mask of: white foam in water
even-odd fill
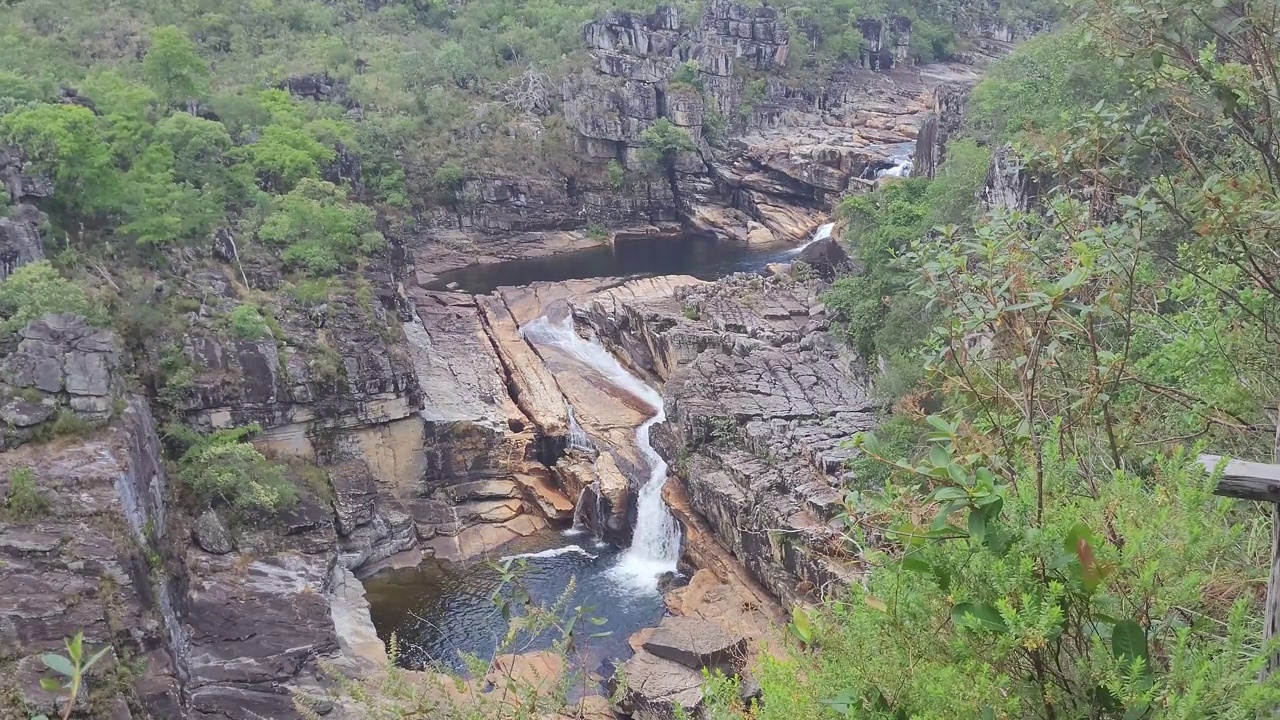
[[[627,370],[600,344],[582,338],[575,332],[571,315],[557,324],[543,316],[523,327],[520,333],[530,341],[553,346],[597,371],[617,387],[637,397],[657,412],[638,428],[636,434],[637,447],[650,467],[649,477],[638,493],[637,516],[631,547],[619,556],[618,564],[610,571],[617,580],[638,591],[657,592],[657,579],[664,573],[676,571],[679,552],[680,535],[678,526],[662,499],[662,489],[667,477],[667,464],[650,444],[649,434],[652,426],[665,420],[665,411],[661,395]]]
[[[895,163],[891,167],[880,170],[875,173],[875,179],[890,177],[908,177],[913,169],[913,159],[914,145],[908,144],[898,146],[889,157]]]
[[[913,168],[913,161],[909,158],[901,161],[897,164],[889,168],[877,172],[876,178],[891,177],[904,177],[909,175]]]
[[[537,552],[519,554],[510,556],[502,557],[499,562],[506,562],[521,559],[531,559],[557,557],[563,555],[573,553],[579,553],[590,559],[596,559],[598,556],[588,552],[576,544]]]
[[[790,250],[788,254],[797,254],[813,243],[829,238],[834,228],[835,223],[827,223],[818,227],[811,238],[805,243]]]
[[[589,436],[577,421],[572,408],[567,406],[568,426],[568,448],[586,452],[590,452],[594,450],[594,445]]]

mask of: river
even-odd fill
[[[556,323],[543,316],[521,327],[521,335],[535,350],[552,348],[577,366],[571,372],[596,376],[653,411],[635,431],[635,448],[648,467],[647,478],[637,487],[635,521],[630,548],[621,548],[604,542],[579,527],[547,529],[502,549],[518,572],[519,582],[537,604],[553,604],[572,583],[574,589],[568,607],[581,606],[587,614],[603,621],[598,630],[608,634],[580,644],[579,666],[607,677],[612,662],[630,656],[627,638],[637,630],[655,625],[665,612],[659,588],[659,578],[675,573],[680,551],[680,528],[661,498],[669,467],[648,441],[651,428],[666,420],[661,394],[624,368],[602,345],[577,333],[570,316]],[[499,647],[508,625],[492,598],[504,590],[501,571],[494,563],[444,564],[430,559],[418,568],[384,573],[365,581],[375,626],[384,639],[395,633],[401,644],[401,664],[415,669],[434,664],[464,670],[463,652],[487,658]],[[485,294],[503,286],[600,277],[688,274],[713,280],[735,272],[758,271],[771,262],[791,262],[804,245],[752,246],[695,235],[677,238],[645,239],[547,257],[477,265],[441,275],[433,287]],[[557,639],[553,632],[537,637],[523,637],[505,652],[539,649]],[[816,228],[810,243],[830,236],[832,224]],[[585,447],[590,438],[579,437],[574,441]]]

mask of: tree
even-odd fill
[[[130,161],[141,153],[149,139],[152,107],[158,99],[155,93],[146,86],[130,82],[114,71],[104,71],[88,77],[81,86],[81,91],[94,102],[94,106],[102,116],[103,135],[118,160]]]
[[[384,241],[375,228],[375,213],[367,206],[348,202],[343,191],[331,183],[307,179],[300,182],[294,190],[276,201],[274,210],[259,230],[259,237],[269,244],[284,248],[283,257],[287,263],[312,276],[332,275],[356,262],[360,254],[380,248]]]
[[[460,43],[451,41],[443,44],[437,49],[433,57],[433,64],[444,74],[446,78],[458,87],[465,89],[474,82],[478,71],[476,65],[467,51]]]
[[[221,123],[196,117],[186,112],[178,112],[156,124],[155,141],[164,145],[173,153],[175,177],[196,187],[202,187],[217,183],[225,173],[226,157],[232,146],[230,135]]]
[[[290,190],[302,180],[319,176],[321,164],[332,161],[336,154],[335,150],[320,143],[306,129],[280,124],[272,124],[263,129],[257,142],[237,149],[238,156],[248,159],[264,187],[282,192]]]
[[[695,147],[687,131],[674,125],[666,118],[659,118],[654,124],[641,133],[640,139],[641,143],[640,156],[641,162],[650,170],[662,169],[670,171],[680,153],[693,151]]]
[[[143,60],[142,67],[144,78],[164,103],[171,107],[178,107],[190,101],[202,98],[208,89],[210,78],[208,69],[185,33],[175,26],[165,26],[153,32],[151,46]]]
[[[115,167],[111,148],[102,132],[99,120],[91,110],[77,105],[41,103],[19,109],[0,118],[0,124],[6,141],[19,147],[36,168],[54,179],[58,192],[54,200],[70,210],[86,213],[113,209],[118,201],[119,175]]]
[[[125,175],[123,208],[126,221],[119,229],[120,233],[133,236],[138,245],[145,247],[163,245],[180,241],[207,238],[224,214],[224,193],[218,188],[201,188],[177,177],[174,153],[165,144],[152,144]]]

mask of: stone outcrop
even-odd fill
[[[0,217],[0,280],[7,278],[12,272],[23,265],[43,260],[44,256],[40,233],[40,229],[47,221],[47,217],[32,205],[20,204],[11,212],[10,217]]]
[[[45,259],[40,235],[41,229],[47,222],[47,216],[31,203],[53,196],[54,189],[51,180],[31,171],[17,150],[0,144],[0,188],[4,194],[0,199],[0,207],[11,205],[7,213],[0,210],[0,246],[0,281],[9,276],[18,266]]]
[[[256,717],[293,718],[295,694],[317,698],[318,708],[329,711],[318,663],[322,658],[353,673],[381,666],[381,645],[370,623],[362,592],[339,561],[334,511],[310,496],[275,520],[231,530],[213,510],[191,521],[176,514],[154,424],[145,400],[133,396],[107,426],[77,440],[25,445],[0,454],[0,498],[12,494],[16,478],[29,475],[46,508],[17,513],[9,506],[0,526],[0,682],[0,717],[27,711],[56,712],[56,697],[37,687],[44,668],[37,654],[60,649],[64,639],[82,631],[90,648],[112,647],[114,660],[133,669],[125,686],[92,681],[80,707],[91,717],[187,720],[249,720]],[[15,710],[4,703],[20,699],[27,707]]]
[[[1027,170],[1014,150],[1007,145],[995,149],[990,160],[986,179],[978,194],[982,203],[987,209],[1017,210],[1025,211],[1033,205],[1040,191],[1038,178]]]
[[[121,359],[119,341],[111,332],[93,327],[81,315],[47,315],[32,322],[18,332],[19,341],[16,350],[0,361],[0,449],[15,446],[39,434],[43,425],[62,416],[70,416],[85,424],[101,423],[112,416],[121,389],[118,375]]]
[[[816,296],[822,285],[783,277],[768,278],[737,276],[714,283],[675,289],[671,296],[645,299],[596,298],[579,313],[614,350],[653,377],[663,380],[669,424],[656,434],[660,450],[678,465],[691,508],[705,521],[716,538],[756,580],[784,602],[794,602],[850,581],[857,568],[844,552],[836,517],[843,509],[844,464],[852,452],[842,442],[853,433],[873,426],[873,405],[866,392],[860,358],[850,356],[826,333],[828,320]]]
[[[168,492],[157,440],[145,402],[135,398],[112,426],[84,439],[53,446],[30,444],[0,454],[0,497],[9,497],[16,478],[28,473],[47,509],[15,516],[11,508],[0,524],[0,669],[0,689],[11,685],[29,705],[16,711],[0,698],[0,717],[24,710],[54,712],[52,696],[38,689],[38,680],[45,667],[35,658],[40,653],[61,650],[64,639],[83,631],[87,645],[95,650],[111,644],[115,661],[134,664],[142,670],[129,694],[130,706],[153,717],[183,718],[180,687],[187,669],[168,649],[180,630],[172,624],[171,583],[162,576],[154,576],[148,561],[161,550],[144,530],[149,527],[162,534],[166,524]],[[85,700],[105,716],[114,699],[90,694]]]
[[[545,517],[567,520],[572,514],[573,504],[554,487],[544,460],[553,460],[564,447],[567,424],[563,399],[550,396],[537,364],[515,354],[524,345],[512,320],[472,296],[448,293],[421,293],[415,296],[416,320],[405,327],[415,371],[423,396],[423,409],[419,414],[424,426],[425,470],[420,480],[411,480],[395,490],[415,522],[418,536],[428,550],[443,559],[461,560],[492,551],[506,542],[545,527]],[[507,352],[500,353],[489,333],[498,339],[508,337]],[[510,393],[508,385],[524,388],[523,392]]]
[[[702,687],[704,671],[719,671],[731,677],[741,672],[746,659],[746,638],[731,632],[717,621],[688,617],[666,617],[653,630],[640,632],[631,642],[640,645],[635,655],[623,665],[621,676],[624,684],[615,694],[617,711],[636,720],[667,720],[675,716],[696,717],[703,700]]]
[[[645,651],[658,657],[695,669],[718,669],[731,673],[742,668],[746,655],[746,639],[742,636],[733,634],[720,624],[690,617],[671,617],[663,619],[656,629],[644,639],[642,646]]]
[[[933,107],[922,119],[914,150],[912,175],[934,178],[944,158],[946,144],[960,128],[967,103],[972,88],[967,84],[947,83],[938,86],[933,90]]]
[[[322,448],[325,433],[360,426],[380,425],[411,416],[419,404],[415,379],[409,359],[395,336],[400,326],[393,286],[380,296],[376,288],[390,284],[389,278],[373,278],[373,299],[362,299],[351,291],[332,295],[322,307],[287,304],[279,310],[279,322],[260,337],[242,337],[227,331],[221,318],[237,306],[229,277],[206,271],[192,279],[207,292],[181,343],[182,354],[195,372],[192,385],[175,403],[192,426],[215,429],[257,423],[267,430],[266,442],[301,455],[317,456],[335,448]]]

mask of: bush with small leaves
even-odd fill
[[[50,502],[37,488],[33,471],[28,467],[21,467],[12,471],[9,476],[9,486],[4,505],[5,514],[12,520],[23,521],[35,520],[47,514],[50,509]]]
[[[252,303],[245,303],[234,308],[227,316],[227,323],[234,334],[239,338],[247,340],[257,340],[269,335],[271,331],[260,309]]]
[[[258,430],[257,425],[214,433],[199,440],[184,453],[179,462],[179,475],[185,487],[202,507],[221,503],[243,514],[273,514],[293,505],[298,499],[297,489],[290,483],[281,467],[272,462],[244,439]]]
[[[50,313],[72,313],[84,316],[93,324],[104,324],[105,318],[102,310],[91,303],[79,285],[60,276],[48,261],[43,261],[20,266],[7,278],[0,282],[0,318],[0,334],[16,332],[33,320]]]

